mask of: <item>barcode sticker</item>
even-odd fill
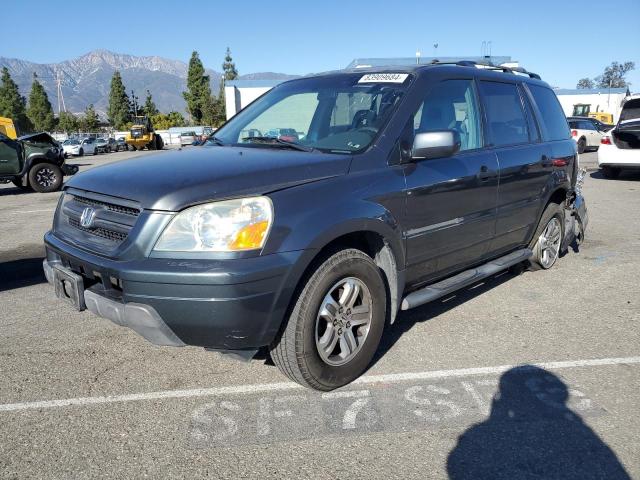
[[[367,74],[363,76],[359,79],[358,83],[402,83],[405,81],[409,74],[405,73],[376,73],[374,74]]]

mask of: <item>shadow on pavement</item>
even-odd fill
[[[368,368],[370,369],[378,361],[394,346],[397,341],[417,323],[425,322],[461,305],[470,300],[508,281],[524,271],[526,265],[522,264],[476,283],[468,287],[453,293],[438,300],[433,301],[422,306],[406,311],[400,311],[394,323],[386,326],[379,346],[374,358]]]
[[[617,178],[613,178],[609,179],[604,176],[601,170],[594,171],[589,174],[591,178],[595,179],[599,179],[611,181],[624,180],[640,180],[640,173],[636,170],[625,170],[623,169]]]
[[[44,244],[28,244],[17,249],[0,253],[0,292],[4,291],[33,285],[46,282],[43,270],[42,263],[44,256]]]
[[[611,480],[631,479],[615,454],[567,403],[569,393],[567,385],[554,374],[537,367],[527,365],[506,371],[500,379],[499,391],[494,395],[490,415],[484,422],[472,426],[458,438],[457,444],[448,457],[447,468],[451,480],[471,479],[556,479],[571,480],[606,479]]]

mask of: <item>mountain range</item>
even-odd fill
[[[186,89],[188,65],[184,62],[155,56],[138,56],[116,53],[106,50],[95,50],[77,58],[58,63],[40,64],[19,59],[0,57],[0,68],[7,67],[13,79],[17,84],[22,95],[28,97],[35,72],[47,93],[57,115],[58,101],[56,78],[60,78],[63,97],[67,112],[81,113],[89,104],[93,104],[100,117],[106,117],[111,78],[115,70],[119,70],[130,98],[132,89],[142,104],[146,96],[146,90],[150,91],[159,110],[163,112],[175,111],[184,112],[186,105],[181,93]],[[240,75],[239,79],[288,79],[296,76],[281,73],[267,72]],[[210,76],[212,92],[218,94],[222,73],[211,69],[206,69],[206,74]]]

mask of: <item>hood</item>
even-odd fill
[[[56,146],[59,144],[48,133],[44,132],[37,133],[20,136],[17,140],[24,142],[39,143],[49,143]]]
[[[136,201],[145,209],[176,211],[191,205],[219,199],[261,194],[325,178],[346,174],[350,163],[350,155],[338,155],[273,148],[251,148],[211,146],[203,146],[146,156],[122,161],[95,168],[74,176],[65,186]]]

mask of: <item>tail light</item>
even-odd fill
[[[571,132],[571,136],[573,137],[577,137],[578,135],[578,134],[577,130],[572,130]]]
[[[609,136],[605,136],[601,138],[601,142],[600,143],[604,145],[611,145],[611,139]]]

